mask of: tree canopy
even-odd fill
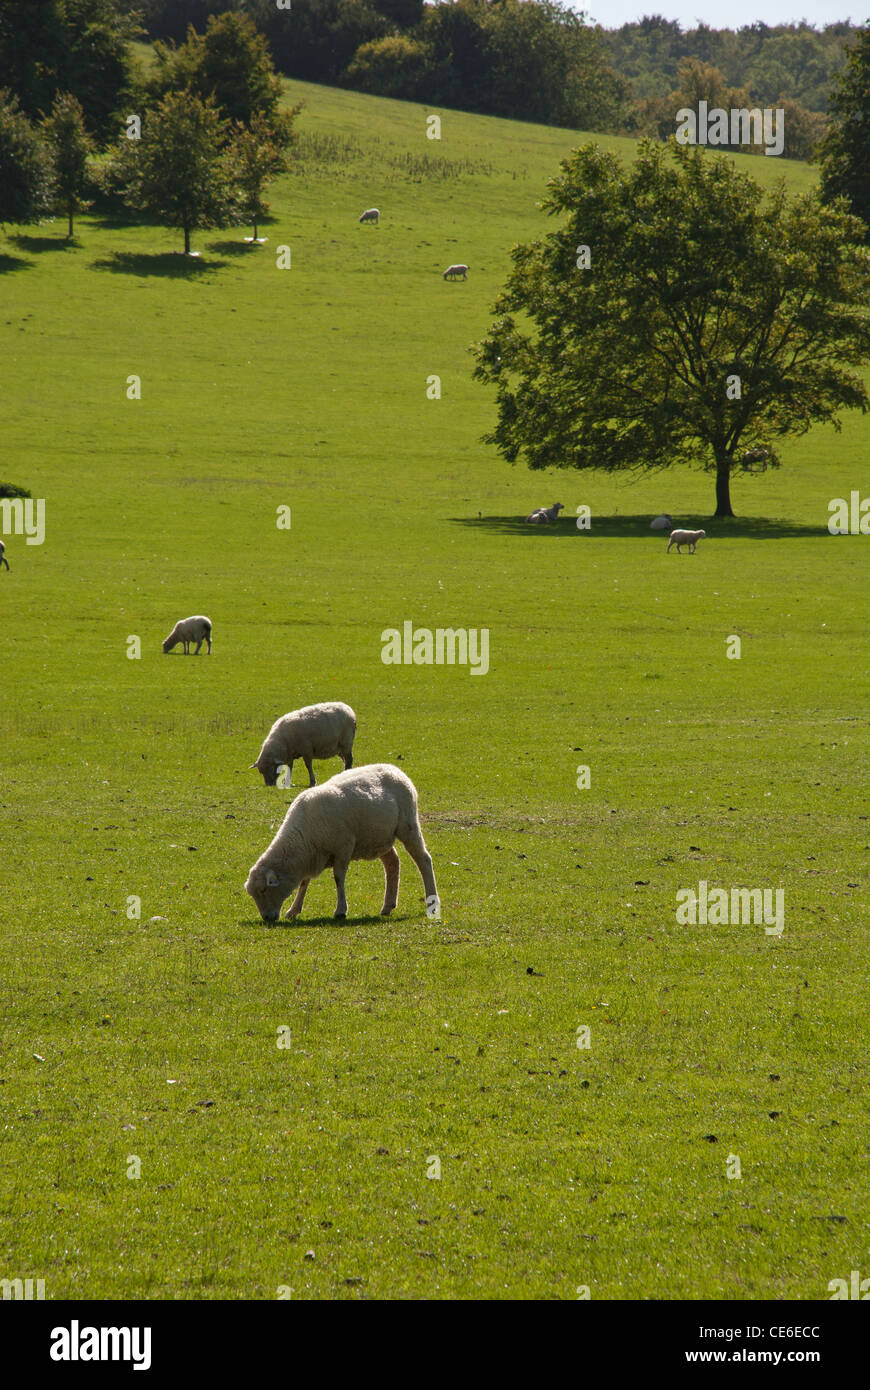
[[[476,351],[476,378],[496,386],[498,423],[487,437],[511,463],[522,457],[533,468],[558,467],[630,472],[686,463],[712,470],[716,478],[716,515],[731,515],[731,472],[779,465],[775,442],[824,420],[836,426],[841,408],[869,408],[870,399],[857,369],[870,360],[870,255],[860,242],[862,224],[840,206],[824,207],[816,191],[790,200],[782,184],[770,195],[730,160],[695,147],[644,143],[635,162],[627,167],[592,143],[574,152],[550,185],[544,208],[564,221],[558,231],[512,251],[513,269],[495,307],[495,321]]]
[[[821,148],[822,162],[822,192],[826,201],[846,196],[855,213],[862,218],[870,233],[870,25],[860,32],[849,52],[846,65],[836,82],[831,100],[832,122]]]
[[[47,151],[37,132],[22,111],[16,97],[9,91],[0,89],[0,223],[24,224],[34,222],[51,208],[51,171]]]
[[[84,196],[88,170],[88,159],[92,149],[92,141],[87,131],[81,106],[74,96],[65,92],[55,98],[50,115],[43,124],[43,131],[49,147],[53,175],[54,205],[68,217],[68,237],[73,237],[74,216],[87,205]]]
[[[255,116],[274,117],[280,97],[280,83],[275,74],[267,41],[247,16],[229,11],[210,18],[204,35],[191,28],[184,44],[176,48],[161,42],[155,44],[156,70],[149,83],[151,94],[159,96],[188,89],[203,100],[212,96],[225,119],[250,125]]]
[[[129,204],[184,232],[184,252],[190,254],[190,233],[194,230],[228,225],[236,218],[236,206],[231,188],[227,151],[228,129],[212,97],[204,102],[189,92],[167,94],[148,115],[140,141],[121,141],[120,154],[126,179],[126,194]]]

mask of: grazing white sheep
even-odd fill
[[[373,222],[377,224],[379,221],[379,210],[376,208],[370,208],[363,212],[359,219],[359,223]]]
[[[559,511],[564,508],[564,504],[554,504],[549,508],[541,508],[528,515],[525,519],[527,523],[538,524],[555,524],[558,518]]]
[[[327,702],[306,707],[290,712],[277,720],[264,741],[257,759],[251,766],[259,770],[267,786],[275,786],[280,766],[287,764],[288,770],[285,785],[290,786],[294,759],[303,759],[309,775],[309,786],[316,785],[311,761],[341,756],[346,771],[353,766],[352,752],[356,729],[356,715],[349,706],[341,702]]]
[[[8,572],[11,567],[5,557],[5,543],[0,539],[0,570],[5,563],[5,565]]]
[[[463,280],[467,279],[467,274],[470,267],[464,264],[453,264],[446,269],[443,273],[442,279],[456,279],[459,275]]]
[[[203,640],[207,641],[207,652],[211,654],[212,642],[211,638],[212,624],[209,618],[202,615],[197,615],[178,621],[169,635],[162,643],[162,649],[165,654],[171,651],[179,642],[183,643],[184,654],[188,654],[190,643],[196,642],[195,654],[199,654]]]
[[[694,553],[697,542],[706,535],[704,530],[691,531],[689,530],[677,529],[670,532],[669,543],[666,553],[669,553],[673,545],[676,545],[679,554],[681,551],[681,545],[686,544],[689,548],[689,553]]]
[[[666,530],[670,531],[673,527],[673,518],[668,514],[661,514],[655,518],[650,524],[650,529],[657,530]]]
[[[398,838],[415,862],[422,877],[426,898],[427,916],[438,917],[440,906],[432,862],[420,827],[416,788],[399,768],[386,764],[374,764],[339,773],[322,785],[302,791],[292,803],[274,840],[250,870],[245,886],[265,922],[277,921],[284,899],[297,890],[286,917],[295,918],[301,910],[309,882],[330,866],[333,870],[337,896],[334,919],[346,918],[345,875],[352,860],[381,858],[385,873],[385,892],[382,915],[388,916],[398,901],[400,862],[394,843]]]

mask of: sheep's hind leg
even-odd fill
[[[381,859],[385,873],[385,891],[384,902],[381,912],[381,916],[388,916],[397,905],[400,876],[400,860],[396,850],[393,846]]]
[[[196,646],[194,653],[195,655],[199,655],[202,644],[202,638],[200,638]]]
[[[401,842],[417,866],[423,882],[426,898],[427,914],[435,915],[440,905],[432,861],[431,857],[426,847],[419,825],[411,828],[405,836],[399,835]]]
[[[303,905],[307,889],[311,879],[304,879],[300,884],[293,902],[286,914],[286,919],[295,918],[299,913]]]
[[[303,756],[303,760],[309,775],[309,786],[312,787],[317,784],[315,779],[312,764],[312,758]]]

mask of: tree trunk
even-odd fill
[[[190,255],[190,227],[185,222],[184,227],[184,232],[185,254]]]
[[[257,239],[257,225],[256,220],[253,224],[253,239],[255,243]]]
[[[68,238],[73,238],[73,211],[71,205],[68,210]]]
[[[716,517],[734,517],[730,495],[730,482],[731,458],[727,454],[717,457],[716,488]]]

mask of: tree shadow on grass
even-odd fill
[[[25,258],[0,253],[0,274],[9,273],[32,267],[34,263],[33,261]]]
[[[524,536],[536,541],[582,537],[586,541],[604,538],[633,538],[666,541],[668,532],[650,530],[651,514],[601,516],[593,513],[589,530],[578,530],[574,517],[562,518],[554,525],[533,525],[516,516],[460,517],[449,518],[457,524],[493,534]],[[707,518],[699,516],[689,520],[676,520],[673,528],[704,529],[708,538],[736,537],[741,538],[768,539],[828,537],[827,522],[812,524],[781,518],[753,516],[729,518]]]
[[[227,239],[208,244],[208,250],[219,254],[233,256],[240,256],[263,250],[263,246],[242,240],[233,240]]]
[[[81,245],[76,237],[69,238],[65,235],[35,236],[24,234],[10,235],[9,240],[24,251],[40,254],[50,251],[64,251],[81,249]]]
[[[228,262],[220,260],[207,260],[203,257],[189,256],[175,251],[159,253],[113,252],[110,256],[91,262],[91,268],[112,273],[136,276],[141,278],[156,277],[182,279],[197,279],[226,266]]]

